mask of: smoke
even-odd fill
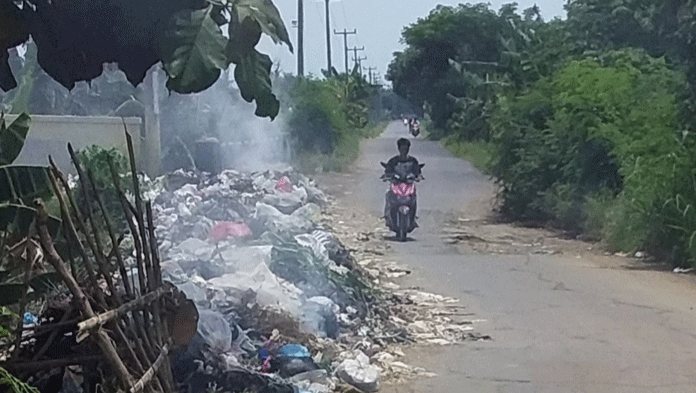
[[[207,138],[215,138],[220,142],[222,164],[223,168],[247,171],[257,171],[276,168],[286,167],[290,155],[286,120],[280,115],[273,121],[267,118],[260,118],[254,115],[255,104],[244,102],[229,73],[223,73],[219,80],[211,87],[200,93],[189,95],[180,95],[175,93],[165,95],[162,104],[161,126],[164,160],[163,167],[167,170],[185,167],[188,160],[181,157],[190,154],[195,160],[208,159],[210,157],[196,157],[195,143]],[[184,155],[180,150],[188,150]]]

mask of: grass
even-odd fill
[[[451,152],[454,156],[468,161],[481,172],[488,175],[491,175],[491,166],[493,158],[494,150],[493,144],[485,142],[472,142],[459,140],[455,137],[444,138],[442,142],[446,149]]]
[[[328,155],[303,152],[297,154],[294,159],[294,164],[302,171],[306,173],[327,172],[340,172],[344,171],[359,157],[360,149],[360,140],[367,138],[374,138],[378,136],[382,133],[389,123],[386,120],[372,124],[370,124],[364,128],[342,136],[333,153]]]

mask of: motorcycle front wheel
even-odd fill
[[[397,214],[397,221],[396,225],[397,233],[397,241],[405,242],[407,239],[408,230],[410,226],[410,214],[399,211]]]

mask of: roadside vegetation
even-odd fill
[[[500,187],[500,212],[511,219],[558,228],[584,239],[601,240],[610,250],[627,252],[644,251],[680,266],[696,266],[696,164],[694,130],[696,123],[696,65],[693,24],[696,19],[696,1],[690,0],[672,2],[628,0],[614,3],[596,0],[571,0],[566,5],[567,19],[544,20],[537,7],[519,11],[516,4],[507,4],[495,12],[487,4],[440,6],[402,31],[406,49],[396,53],[387,75],[397,93],[421,109],[432,138],[439,139],[455,155],[466,157],[484,172],[493,175]]]
[[[344,169],[358,157],[360,139],[378,136],[386,126],[386,113],[381,101],[384,92],[380,86],[369,84],[356,68],[351,74],[327,73],[323,79],[313,77],[301,78],[286,75],[279,84],[281,93],[281,115],[285,115],[293,155],[292,160],[303,171],[339,171]]]

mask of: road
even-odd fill
[[[407,362],[437,372],[438,376],[398,386],[385,386],[381,391],[389,393],[425,392],[433,393],[478,392],[696,392],[696,311],[696,287],[692,278],[649,269],[628,269],[619,264],[600,263],[592,258],[573,254],[545,255],[522,253],[515,255],[490,255],[460,252],[444,244],[441,236],[444,223],[454,217],[479,218],[471,207],[492,195],[493,184],[466,162],[454,158],[436,142],[415,139],[410,153],[425,163],[426,180],[419,185],[419,228],[413,234],[414,241],[392,244],[398,259],[414,271],[399,283],[459,299],[483,321],[476,325],[478,331],[491,335],[494,340],[442,347],[411,347],[407,353]],[[402,124],[394,121],[379,138],[365,141],[353,172],[357,186],[350,200],[377,216],[382,214],[385,185],[378,180],[381,168],[378,163],[396,154],[395,139],[406,135]]]

